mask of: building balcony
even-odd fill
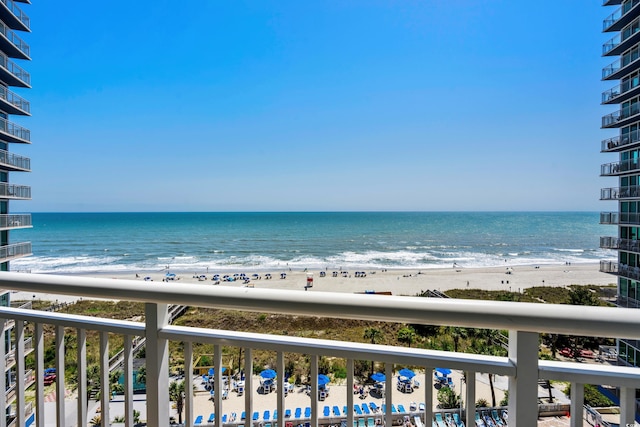
[[[621,4],[623,0],[603,0],[603,6],[608,6],[619,5]]]
[[[600,200],[612,200],[629,199],[640,198],[640,186],[630,186],[615,188],[605,188],[601,189],[601,195]]]
[[[30,143],[30,131],[27,129],[20,126],[1,117],[0,118],[0,140],[7,142],[18,143]]]
[[[635,17],[635,19],[612,38],[603,44],[602,51],[602,56],[609,56],[620,55],[624,52],[632,47],[640,41],[640,18]]]
[[[628,159],[618,162],[614,162],[601,165],[601,176],[618,176],[639,171],[640,169],[640,159]]]
[[[30,242],[25,242],[21,243],[10,244],[5,246],[0,246],[0,263],[1,263],[28,256],[32,255],[32,246]]]
[[[631,149],[639,145],[640,145],[640,131],[637,130],[632,132],[606,139],[601,142],[601,152],[617,152]]]
[[[21,97],[10,90],[6,87],[0,84],[0,110],[8,114],[30,116],[30,102]]]
[[[633,18],[637,16],[636,14],[632,12],[639,3],[640,5],[640,0],[632,0],[625,3],[613,13],[603,20],[603,32],[617,31],[621,30],[633,20]]]
[[[620,79],[636,70],[640,69],[640,46],[636,46],[627,52],[607,66],[602,69],[602,80],[611,80]]]
[[[15,319],[18,327],[26,321],[33,325],[36,343],[44,339],[44,325],[55,325],[56,372],[65,372],[65,328],[71,328],[79,343],[76,367],[78,380],[77,425],[87,425],[86,357],[85,337],[88,331],[98,331],[101,337],[99,361],[101,369],[101,418],[111,420],[109,382],[109,334],[121,336],[124,343],[124,402],[126,425],[133,425],[133,341],[135,337],[146,337],[146,421],[148,426],[168,426],[170,412],[168,366],[170,341],[181,345],[186,391],[194,388],[194,345],[213,345],[213,366],[223,366],[222,347],[234,347],[244,352],[244,372],[254,372],[253,351],[272,351],[276,373],[285,373],[286,359],[293,353],[308,356],[311,390],[317,390],[320,358],[342,359],[346,366],[346,390],[352,390],[355,383],[354,366],[357,359],[384,363],[383,374],[390,380],[395,370],[404,366],[423,367],[427,378],[432,379],[435,366],[463,371],[467,379],[463,395],[462,417],[466,425],[475,425],[476,373],[488,373],[507,377],[509,393],[508,416],[520,427],[535,427],[538,422],[538,379],[570,382],[574,398],[568,406],[574,420],[582,419],[584,384],[605,384],[620,388],[620,425],[634,424],[635,390],[640,382],[640,369],[631,367],[538,360],[539,333],[548,333],[632,339],[640,339],[640,310],[621,308],[458,300],[320,292],[204,286],[184,283],[179,287],[152,286],[142,281],[85,278],[1,272],[0,287],[22,291],[81,296],[85,299],[102,298],[145,302],[145,323],[94,317],[0,307],[0,318]],[[508,357],[502,357],[299,337],[169,325],[169,304],[308,317],[327,317],[368,321],[508,330]],[[35,346],[35,419],[42,419],[44,411],[44,365],[44,348]],[[284,375],[277,375],[273,400],[277,413],[272,422],[285,427],[287,406]],[[423,410],[414,412],[430,427],[433,419],[434,392],[430,381],[420,390],[419,401],[427,402]],[[309,395],[310,413],[303,422],[318,426],[329,421],[318,409],[322,403],[317,392]],[[390,427],[403,415],[391,412],[396,387],[388,386],[383,400],[387,408],[378,416]],[[252,395],[258,387],[251,375],[246,375],[244,412],[251,415],[257,409]],[[221,426],[225,403],[222,393],[214,393],[212,411],[215,425]],[[194,426],[193,393],[185,393],[185,426]],[[25,376],[24,350],[20,344],[16,359],[16,374],[19,379]],[[341,418],[350,426],[366,420],[349,410]],[[56,420],[65,420],[66,405],[63,399],[56,401]],[[339,406],[353,407],[358,397],[348,392]],[[24,408],[16,407],[17,425],[25,425]],[[215,375],[213,389],[222,390],[222,375]],[[24,402],[24,386],[18,385],[16,402]],[[65,390],[65,377],[59,374],[56,385],[58,390]],[[244,425],[239,420],[226,426]]]
[[[622,103],[640,94],[640,77],[636,76],[636,77],[629,79],[614,87],[602,93],[602,105],[613,104],[617,104]]]
[[[0,50],[11,57],[27,60],[30,60],[30,46],[22,40],[14,31],[8,28],[5,24],[0,21]]]
[[[13,172],[27,172],[31,171],[30,162],[30,158],[18,155],[14,153],[8,152],[4,150],[0,150],[0,169]]]
[[[0,0],[0,18],[6,25],[15,30],[27,31],[30,32],[30,18],[17,6],[13,0]]]
[[[0,52],[0,81],[4,82],[7,86],[12,86],[30,88],[30,75],[23,69],[10,59],[5,54]]]
[[[618,238],[616,237],[604,236],[606,237],[600,237],[600,248],[607,249],[621,250],[629,252],[640,253],[640,240]]]
[[[600,224],[613,225],[640,225],[640,213],[620,212],[600,212]]]
[[[25,228],[32,228],[32,219],[30,214],[0,214],[0,230],[16,229]]]
[[[602,128],[620,128],[640,119],[640,102],[637,102],[629,106],[625,107],[620,110],[602,117]]]
[[[600,215],[600,219],[599,223],[605,225],[615,225],[619,224],[619,213],[617,212],[601,212]]]
[[[640,280],[640,267],[634,267],[624,264],[613,261],[600,261],[600,272],[613,274],[616,275],[637,281]]]
[[[31,188],[28,186],[16,185],[5,183],[0,182],[0,199],[7,199],[30,200],[31,198]]]

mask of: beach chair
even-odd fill
[[[374,427],[375,425],[375,418],[373,417],[368,417],[367,420],[367,427]]]
[[[367,427],[366,424],[366,422],[364,418],[359,418],[358,421],[358,427]]]
[[[452,416],[450,412],[446,412],[448,413],[445,413],[445,421],[447,426],[453,426],[454,424]]]
[[[398,404],[397,408],[399,413],[407,413],[407,412],[402,404]]]
[[[213,423],[215,420],[215,413],[211,413],[209,418],[207,422],[209,423]]]
[[[384,415],[386,412],[386,404],[382,404],[381,407],[381,411]]]
[[[305,418],[310,418],[311,416],[311,409],[310,407],[306,407],[305,410],[304,414]]]
[[[259,412],[255,411],[252,415],[252,419],[253,421],[257,421],[259,418]]]
[[[323,416],[325,417],[329,417],[330,415],[330,410],[329,406],[324,406],[323,411]]]
[[[465,426],[464,422],[462,422],[458,413],[454,413],[453,416],[453,420],[456,427],[465,427]]]
[[[365,415],[369,415],[371,413],[369,408],[367,404],[366,403],[362,403],[361,405],[362,411]]]
[[[223,414],[222,419],[221,417],[221,422],[224,424],[228,423],[227,422],[228,417],[227,414]]]
[[[414,416],[413,419],[413,424],[417,427],[424,427],[424,425],[421,418],[418,416]]]
[[[273,414],[272,419],[273,421],[277,421],[278,415],[277,409],[273,411]]]
[[[241,421],[247,420],[246,419],[246,412],[244,411],[242,411],[241,416]]]
[[[270,412],[269,410],[265,410],[263,413],[263,420],[265,421],[269,421],[270,417]]]
[[[397,410],[394,404],[391,405],[391,410],[392,414],[398,413],[397,412]]]
[[[356,415],[360,416],[364,415],[362,413],[361,407],[359,405],[355,404],[354,406],[354,410],[356,414]]]
[[[420,412],[424,412],[425,410],[425,403],[420,403],[418,407],[418,409]]]
[[[475,421],[476,427],[485,427],[485,424],[480,415],[478,411],[476,411],[475,416]]]
[[[442,413],[438,412],[437,412],[434,414],[436,423],[438,426],[439,427],[447,427],[447,425],[442,416]]]
[[[369,409],[370,407],[371,412],[376,413],[377,413],[379,409],[375,402],[370,402],[369,405]]]
[[[346,416],[347,414],[347,406],[345,406],[347,405],[343,406],[342,415]]]
[[[505,425],[504,421],[502,419],[498,414],[497,410],[495,409],[494,408],[491,412],[492,417],[496,424],[496,425],[501,427]]]
[[[285,412],[284,417],[287,418],[291,418],[291,411],[290,409],[286,409]]]
[[[202,415],[198,415],[195,420],[194,425],[197,425],[202,424],[203,420],[203,416]]]
[[[341,415],[339,407],[334,405],[332,409],[333,413],[334,416],[339,417]]]
[[[294,416],[296,419],[300,419],[301,417],[302,411],[299,407],[295,409]]]

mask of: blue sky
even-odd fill
[[[615,179],[599,177],[599,165],[617,159],[600,153],[600,141],[615,133],[599,129],[600,117],[616,109],[599,105],[601,92],[617,84],[600,82],[601,69],[615,58],[600,58],[601,44],[613,35],[601,34],[602,20],[616,9],[601,7],[601,0],[525,1],[502,0],[344,1],[257,0],[102,2],[68,0],[63,2],[39,1],[21,7],[31,17],[32,33],[22,37],[31,45],[32,61],[23,65],[32,75],[32,90],[15,90],[31,101],[33,117],[11,119],[32,130],[32,146],[12,145],[12,151],[32,157],[32,174],[12,174],[12,183],[32,185],[33,201],[14,203],[11,211],[207,211],[426,210],[614,210],[615,206],[599,201],[599,188],[617,186]]]

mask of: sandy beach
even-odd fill
[[[573,284],[582,285],[609,285],[615,283],[615,277],[599,271],[599,263],[588,264],[512,266],[484,268],[465,268],[454,266],[447,268],[416,270],[401,269],[365,270],[366,275],[356,275],[356,270],[344,271],[339,269],[315,270],[306,272],[299,270],[248,271],[243,272],[249,277],[257,273],[261,279],[251,279],[246,285],[241,279],[231,282],[220,280],[220,286],[267,288],[293,290],[304,290],[307,283],[308,273],[313,273],[313,287],[308,288],[308,292],[390,292],[394,295],[414,295],[425,290],[471,289],[517,291],[536,286],[568,286]],[[241,274],[241,271],[235,272],[193,271],[195,272],[176,272],[172,283],[197,283],[206,286],[214,286],[213,274],[226,275]],[[123,279],[142,280],[146,277],[162,285],[166,277],[166,271],[156,272],[141,271],[121,274],[92,274],[91,277],[111,277],[115,279]],[[75,296],[65,296],[19,292],[12,295],[12,300],[30,300],[35,298],[60,302],[77,300]],[[205,276],[206,280],[199,280],[198,276]],[[271,275],[272,279],[266,279],[267,274]],[[326,277],[320,277],[323,271]],[[285,274],[286,278],[281,278],[281,274]]]

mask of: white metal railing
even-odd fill
[[[13,228],[27,228],[32,227],[32,219],[30,214],[0,214],[0,229]]]
[[[479,372],[508,376],[509,380],[509,419],[516,419],[519,427],[536,427],[538,417],[537,394],[537,378],[572,382],[572,413],[581,415],[584,384],[607,384],[621,388],[621,424],[633,423],[635,407],[635,389],[640,383],[640,369],[635,368],[537,360],[539,332],[589,336],[640,339],[640,311],[632,309],[500,302],[319,292],[240,288],[183,284],[178,287],[154,286],[139,281],[87,278],[2,272],[0,276],[0,287],[26,291],[145,302],[145,323],[0,307],[0,319],[15,319],[17,337],[22,336],[25,321],[34,323],[36,371],[36,420],[43,416],[43,375],[44,369],[43,324],[55,325],[56,363],[57,372],[64,372],[64,328],[75,328],[78,345],[77,366],[78,390],[77,414],[79,426],[87,424],[86,361],[86,330],[98,330],[100,335],[101,395],[102,420],[109,420],[108,333],[124,335],[125,415],[127,425],[133,425],[133,337],[146,337],[147,426],[165,426],[169,425],[168,396],[168,341],[182,342],[184,346],[185,373],[193,372],[193,343],[214,344],[214,366],[222,366],[222,346],[235,346],[245,350],[245,372],[253,372],[253,349],[264,349],[276,352],[276,371],[284,373],[285,353],[302,353],[310,356],[312,390],[317,389],[318,357],[325,356],[347,359],[347,390],[354,386],[354,360],[373,360],[384,363],[387,377],[391,377],[395,365],[423,366],[429,379],[435,366],[461,370],[471,379]],[[499,329],[509,331],[508,357],[500,357],[388,346],[169,325],[168,304],[304,316],[316,316],[373,321]],[[475,383],[468,380],[465,395],[467,425],[475,425]],[[278,375],[276,389],[279,427],[285,425],[284,375]],[[308,422],[313,426],[319,425],[318,395],[311,392],[311,414]],[[387,412],[383,415],[389,427],[392,423],[393,387],[388,387],[385,399]],[[185,397],[186,426],[193,426],[193,396],[189,392]],[[216,393],[214,399],[215,425],[222,425],[222,393]],[[24,349],[20,344],[17,348],[17,375],[22,378],[25,368]],[[65,425],[65,399],[57,399],[56,410],[58,425]],[[59,374],[56,383],[58,396],[64,395],[65,378]],[[245,412],[253,413],[252,393],[245,393]],[[427,404],[421,416],[431,424],[433,417],[431,405]],[[426,386],[424,390],[425,402],[433,402],[433,388]],[[215,375],[214,389],[222,390],[222,375]],[[185,390],[193,387],[193,375],[185,375]],[[17,388],[16,402],[24,402],[24,389]],[[347,425],[353,425],[354,411],[347,411]],[[353,393],[347,393],[347,407],[353,407]],[[251,375],[246,377],[246,390],[253,389]],[[580,417],[573,417],[577,426],[581,425]],[[0,390],[5,379],[0,375]],[[18,425],[24,425],[24,419],[18,419]]]

